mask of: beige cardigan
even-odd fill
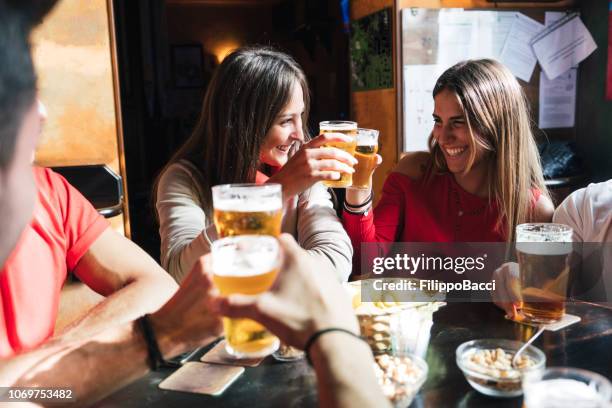
[[[157,192],[156,205],[160,225],[161,247],[161,264],[179,283],[183,280],[199,257],[209,252],[211,242],[216,239],[216,231],[212,220],[207,216],[203,208],[210,207],[201,203],[196,188],[196,178],[192,175],[199,170],[185,160],[169,166],[160,178]],[[287,201],[284,208],[282,231],[293,235],[301,246],[311,255],[323,259],[334,267],[339,281],[347,281],[351,271],[353,249],[349,238],[335,212],[327,189],[322,183],[317,183],[311,188]]]

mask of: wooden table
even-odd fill
[[[505,320],[502,311],[489,303],[450,303],[435,313],[430,342],[426,360],[429,366],[428,379],[411,407],[522,407],[522,398],[496,399],[481,395],[469,386],[455,362],[455,351],[458,345],[468,340],[484,338],[499,338],[523,340],[530,335],[531,328]],[[167,370],[151,373],[122,389],[95,405],[100,407],[293,407],[316,406],[316,377],[305,361],[290,363],[278,363],[269,358],[256,368],[247,368],[244,374],[220,397],[160,390],[157,385],[173,371]],[[548,366],[570,366],[598,372],[608,378],[612,378],[612,309],[585,303],[567,305],[568,313],[582,316],[582,321],[558,332],[545,332],[534,344],[546,354]]]

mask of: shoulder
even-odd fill
[[[420,151],[418,152],[414,152],[406,153],[399,162],[393,171],[405,175],[414,180],[420,180],[424,175],[431,158],[430,152],[424,152]]]
[[[58,204],[62,207],[85,203],[89,204],[86,198],[60,174],[48,168],[34,166],[33,171],[34,179],[39,197],[42,199],[50,200]]]
[[[179,161],[168,166],[160,175],[157,188],[157,195],[158,199],[165,194],[180,193],[197,195],[198,183],[198,170],[188,162],[184,161]]]
[[[534,222],[551,222],[555,210],[554,205],[551,199],[547,196],[538,191],[533,193],[534,195]]]
[[[596,214],[599,213],[607,213],[612,211],[612,179],[606,182],[590,184],[588,187],[577,190],[570,194],[559,206],[555,212],[555,221],[565,223],[567,218],[580,219],[588,213]]]

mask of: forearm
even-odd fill
[[[345,333],[337,332],[323,334],[311,348],[311,355],[317,376],[320,407],[385,407],[390,405],[381,390],[375,377],[373,366],[375,364],[369,347],[366,343]]]
[[[87,338],[104,330],[109,327],[129,322],[141,316],[157,310],[170,299],[177,289],[176,283],[163,271],[157,267],[159,271],[157,275],[149,275],[135,280],[106,298],[94,307],[81,319],[73,323],[63,331],[62,336],[68,338]]]
[[[16,356],[8,360],[0,362],[0,382],[1,386],[24,387],[34,386],[70,388],[78,406],[82,406],[99,399],[145,374],[148,370],[146,345],[136,322],[130,322],[106,330],[89,339],[77,340],[55,340],[36,350]]]

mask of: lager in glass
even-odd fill
[[[282,212],[282,192],[280,184],[271,183],[262,185],[252,184],[233,184],[219,185],[212,188],[213,197],[214,217],[217,233],[220,238],[238,235],[268,235],[277,236],[281,234]]]
[[[320,134],[340,133],[351,137],[352,139],[351,143],[339,142],[332,142],[324,145],[323,147],[334,147],[345,151],[354,157],[357,143],[357,123],[350,121],[325,121],[320,123]],[[341,178],[338,180],[331,180],[322,182],[329,187],[344,188],[352,185],[352,174],[348,173],[341,173]]]
[[[352,176],[352,187],[355,188],[365,189],[370,188],[371,174],[376,166],[377,162],[376,154],[378,150],[378,140],[379,130],[368,129],[358,128],[357,143],[355,157],[359,162],[354,167],[355,171]]]
[[[275,280],[279,270],[279,245],[276,238],[270,236],[254,235],[243,235],[233,237],[223,238],[214,242],[211,248],[213,272],[213,281],[222,296],[234,294],[256,295],[266,291],[271,287]],[[250,319],[238,318],[223,318],[223,323],[226,340],[226,349],[229,354],[239,358],[253,358],[266,356],[278,349],[279,340],[260,324]]]
[[[542,223],[519,224],[516,228],[516,245],[520,274],[521,311],[528,321],[535,323],[551,323],[559,320],[564,316],[570,269],[570,259],[572,251],[572,229],[568,226],[562,224]]]

